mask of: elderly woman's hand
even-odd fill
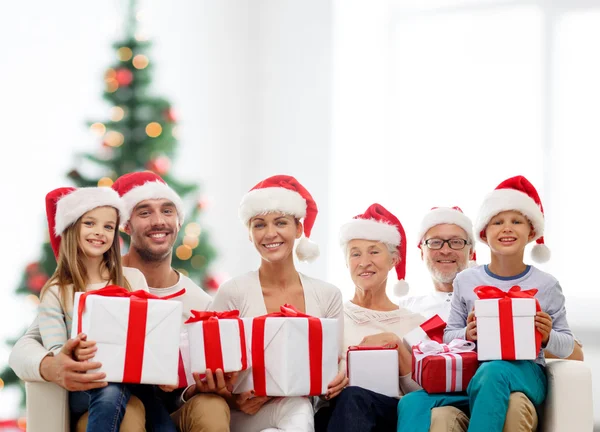
[[[391,346],[395,345],[400,346],[401,344],[400,338],[395,334],[391,332],[385,332],[371,335],[364,337],[358,346]]]
[[[322,397],[326,400],[329,400],[335,397],[346,387],[348,383],[348,379],[344,371],[342,371],[328,384],[328,388],[326,394]]]

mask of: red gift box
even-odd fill
[[[479,364],[475,350],[475,343],[455,338],[450,344],[443,344],[433,341],[425,341],[413,348],[413,370],[412,374],[413,380],[419,384],[427,393],[444,393],[465,391]]]

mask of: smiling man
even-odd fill
[[[401,298],[399,305],[428,318],[436,314],[446,321],[450,312],[450,308],[453,292],[453,281],[457,274],[468,267],[470,259],[474,261],[475,257],[472,222],[462,211],[459,207],[436,207],[426,214],[421,223],[420,230],[418,234],[421,257],[425,263],[433,282],[434,291],[426,295]]]

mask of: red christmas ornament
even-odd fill
[[[155,172],[156,174],[163,175],[167,174],[171,166],[171,162],[169,158],[165,156],[161,156],[149,161],[146,166],[148,170]]]
[[[25,270],[27,274],[37,273],[39,271],[40,267],[38,262],[32,262],[26,266]]]
[[[177,120],[175,113],[173,109],[173,108],[170,107],[164,111],[164,117],[168,122],[175,123]]]
[[[133,73],[128,69],[124,68],[116,69],[116,73],[115,78],[119,86],[128,86],[133,80]]]
[[[205,279],[203,284],[204,288],[212,290],[216,290],[218,289],[220,285],[219,280],[216,278],[212,276],[207,276]]]
[[[28,286],[30,290],[34,292],[39,293],[49,278],[48,276],[42,273],[38,273],[33,275],[32,275],[28,278],[27,283]]]

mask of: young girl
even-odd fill
[[[536,297],[542,310],[536,313],[535,326],[541,337],[542,346],[535,360],[518,360],[514,361],[498,360],[483,362],[469,384],[465,396],[459,393],[451,394],[428,395],[422,391],[412,393],[401,400],[398,407],[399,415],[398,431],[429,431],[430,409],[436,406],[449,405],[468,407],[471,413],[469,431],[496,432],[517,430],[505,421],[511,393],[522,392],[536,407],[544,402],[547,389],[544,350],[562,358],[568,357],[574,350],[574,338],[567,323],[564,294],[556,278],[523,261],[525,248],[528,243],[537,242],[532,249],[532,257],[537,263],[549,260],[549,251],[544,243],[544,214],[540,199],[534,186],[525,177],[517,176],[503,182],[484,199],[475,226],[475,236],[488,245],[491,251],[491,264],[468,268],[456,276],[453,286],[455,291],[444,337],[446,343],[457,338],[477,341],[477,322],[473,310],[476,296],[474,289],[479,286],[494,286],[505,292],[517,285],[522,291],[537,289]]]
[[[281,305],[288,303],[305,313],[322,318],[337,318],[340,329],[340,348],[341,340],[343,304],[340,291],[333,285],[301,274],[296,270],[292,252],[296,240],[305,234],[297,246],[296,253],[301,260],[310,261],[318,257],[318,248],[308,240],[317,212],[316,204],[307,190],[294,177],[279,175],[267,179],[255,186],[243,199],[239,209],[240,217],[249,230],[249,237],[261,258],[260,269],[237,277],[223,284],[219,289],[211,307],[217,311],[238,309],[243,317],[253,317],[279,311]],[[231,430],[247,432],[261,431],[270,428],[281,431],[314,431],[313,409],[310,400],[304,397],[286,397],[282,398],[254,397],[253,392],[247,392],[239,395],[228,395],[231,405],[237,408],[231,411]],[[335,397],[348,382],[342,371],[329,385],[328,391],[324,398]]]
[[[145,278],[139,270],[131,268],[123,268],[121,264],[119,237],[117,233],[119,218],[123,213],[121,200],[117,192],[107,187],[87,188],[59,188],[49,193],[46,198],[46,207],[52,248],[57,259],[57,269],[42,289],[39,310],[40,331],[44,346],[54,353],[58,353],[66,341],[74,335],[70,334],[75,293],[95,290],[113,284],[132,290],[148,290]],[[125,412],[125,408],[133,390],[140,390],[140,398],[151,403],[150,397],[142,397],[152,386],[133,386],[117,383],[110,383],[105,387],[88,391],[71,392],[68,397],[73,421],[89,410],[87,431],[118,431]],[[75,356],[82,361],[92,358],[94,349],[86,349],[85,342]],[[159,410],[161,406],[146,406],[146,412]],[[176,430],[172,427],[160,430]]]

